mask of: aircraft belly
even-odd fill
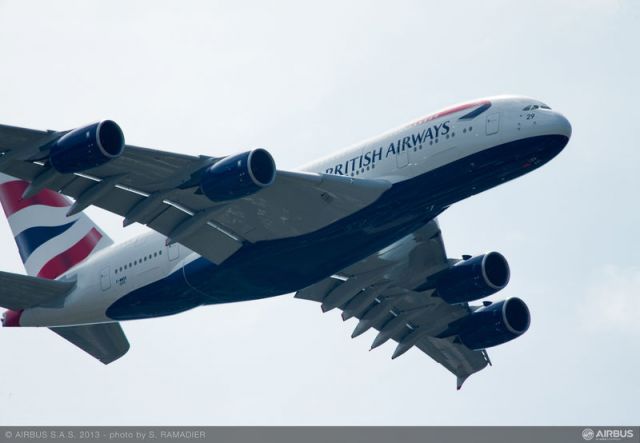
[[[185,275],[190,285],[205,294],[205,304],[224,303],[263,298],[292,292],[321,280],[370,255],[416,230],[435,217],[450,204],[519,176],[543,164],[557,154],[567,141],[558,136],[544,136],[515,141],[490,149],[405,181],[396,183],[374,203],[352,215],[312,233],[296,237],[246,244],[236,253],[224,262],[217,266],[201,258],[184,267]],[[538,162],[529,166],[526,162],[532,155],[538,158]]]
[[[184,311],[202,304],[226,303],[264,298],[292,292],[321,280],[372,254],[416,230],[435,217],[451,204],[512,179],[544,164],[558,153],[567,141],[558,136],[544,136],[520,140],[489,149],[405,181],[396,183],[371,205],[351,215],[312,233],[294,237],[248,243],[221,264],[217,265],[201,257],[185,265],[183,269],[159,281],[133,291],[112,305],[106,313],[110,318],[120,320],[168,315]],[[526,160],[536,156],[537,162],[530,165]]]

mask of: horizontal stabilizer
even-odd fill
[[[130,345],[119,323],[105,323],[89,325],[49,328],[54,332],[91,355],[106,365],[122,357],[129,349]]]
[[[44,304],[66,296],[74,287],[76,282],[68,281],[58,281],[0,271],[0,306],[12,310],[17,310],[24,309]]]

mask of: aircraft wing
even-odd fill
[[[11,273],[0,271],[0,307],[15,310],[24,309],[55,301],[63,298],[75,287],[75,282],[71,281],[59,281],[49,280],[37,277]]]
[[[120,358],[129,350],[130,346],[122,328],[119,323],[104,323],[100,324],[96,324],[76,326],[56,327],[49,328],[54,332],[71,343],[88,353],[106,365]]]
[[[142,223],[168,237],[172,237],[178,232],[190,234],[180,236],[179,242],[218,265],[239,249],[243,243],[296,236],[312,232],[353,213],[375,201],[391,185],[383,180],[368,180],[320,174],[278,171],[274,184],[252,195],[228,202],[216,203],[197,192],[200,174],[203,170],[221,159],[203,156],[197,157],[126,145],[122,155],[101,166],[80,173],[58,174],[47,163],[47,143],[61,136],[64,132],[34,130],[0,125],[0,152],[5,152],[0,159],[0,172],[58,191],[77,200],[71,211],[79,211],[91,204],[125,217],[125,222],[134,221]]]
[[[353,317],[359,319],[351,337],[355,337],[373,328],[379,331],[372,345],[372,349],[391,339],[398,343],[392,358],[396,358],[415,346],[441,364],[456,376],[458,390],[466,378],[490,364],[486,351],[473,351],[452,337],[436,338],[453,322],[467,315],[476,308],[463,304],[449,304],[438,297],[432,297],[434,289],[417,290],[428,278],[449,267],[453,261],[447,259],[438,223],[434,219],[419,230],[371,256],[345,269],[333,276],[297,292],[295,297],[320,302],[323,312],[336,308],[342,309],[342,319],[347,320]]]

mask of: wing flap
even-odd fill
[[[60,327],[49,328],[63,338],[91,355],[103,363],[108,364],[120,358],[129,350],[130,346],[128,341],[119,323],[105,323],[89,325]]]
[[[41,278],[5,272],[0,272],[0,306],[13,310],[17,310],[29,308],[51,302],[64,297],[75,287],[75,282],[50,280]]]

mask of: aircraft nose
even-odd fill
[[[568,140],[572,133],[572,129],[571,125],[569,121],[563,114],[556,112],[553,117],[551,124],[554,130],[557,134],[566,136]]]

